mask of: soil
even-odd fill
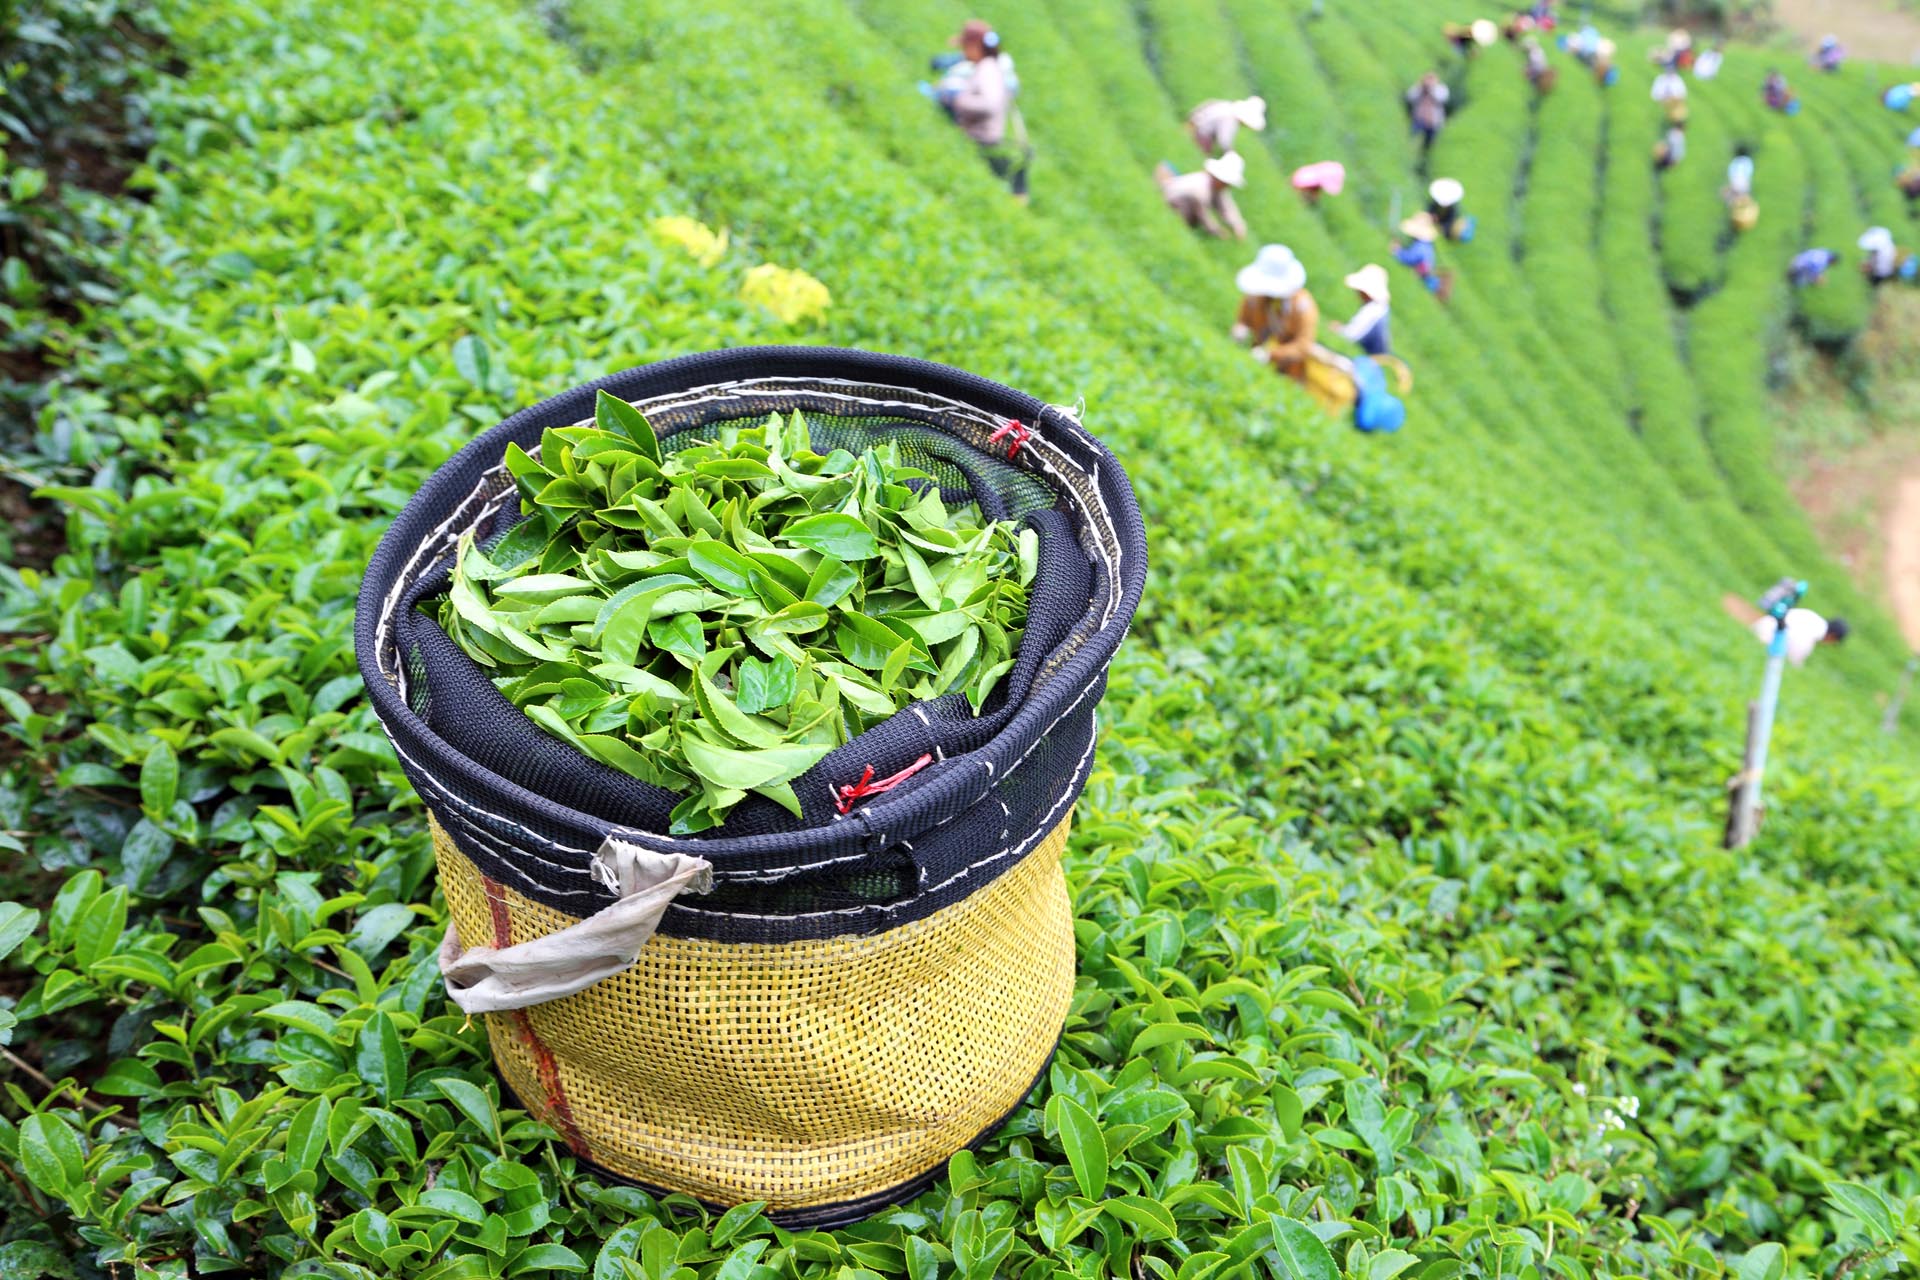
[[[1788,351],[1789,376],[1776,395],[1785,469],[1794,492],[1828,551],[1846,568],[1862,590],[1886,602],[1908,644],[1920,652],[1920,429],[1920,293],[1901,291],[1882,295],[1872,324],[1855,341],[1850,352],[1838,358],[1796,342]],[[1860,396],[1861,379],[1872,389],[1871,403]]]
[[[64,526],[58,515],[47,506],[32,499],[26,487],[9,477],[0,477],[0,530],[11,549],[7,562],[14,568],[30,567],[43,572],[49,570],[55,558],[67,549]]]
[[[1902,7],[1897,0],[1773,0],[1773,19],[1798,39],[1811,52],[1823,35],[1834,34],[1850,53],[1889,63],[1920,63],[1920,15]]]
[[[1920,652],[1920,465],[1914,465],[1899,480],[1884,522],[1886,545],[1885,578],[1893,609],[1908,645]]]
[[[1908,437],[1884,437],[1833,456],[1801,460],[1794,489],[1825,544],[1864,589],[1886,600],[1908,644],[1920,651],[1920,442]]]

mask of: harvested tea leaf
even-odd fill
[[[790,783],[833,749],[914,701],[963,692],[977,713],[1012,666],[1026,622],[1027,592],[1037,570],[1037,536],[1010,522],[990,522],[972,504],[947,506],[930,476],[901,462],[896,445],[818,454],[801,415],[775,416],[758,428],[729,427],[669,454],[639,410],[602,391],[592,424],[545,431],[537,456],[510,445],[505,462],[521,497],[522,521],[487,547],[463,539],[439,618],[449,634],[538,727],[610,767],[686,796],[672,813],[673,833],[709,830],[751,792],[800,812]]]

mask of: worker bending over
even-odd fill
[[[1218,238],[1245,239],[1247,231],[1246,225],[1231,195],[1231,190],[1245,185],[1245,164],[1238,152],[1231,152],[1206,160],[1198,171],[1180,175],[1164,160],[1156,169],[1155,176],[1166,204],[1192,228],[1200,229]]]
[[[1255,132],[1262,132],[1266,126],[1266,103],[1260,96],[1252,96],[1238,100],[1205,100],[1188,114],[1187,125],[1189,134],[1202,152],[1209,156],[1223,155],[1234,150],[1237,131],[1243,126]]]
[[[1268,364],[1278,372],[1304,381],[1307,359],[1318,337],[1319,311],[1313,296],[1305,289],[1306,270],[1289,246],[1271,243],[1260,250],[1255,261],[1237,273],[1236,284],[1243,296],[1231,332],[1234,340],[1251,345],[1254,358]]]
[[[1861,265],[1862,272],[1871,284],[1877,286],[1890,282],[1898,276],[1899,256],[1891,231],[1883,226],[1872,226],[1857,239],[1857,246],[1865,255]]]

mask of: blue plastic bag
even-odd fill
[[[1354,424],[1360,431],[1371,433],[1389,433],[1397,431],[1404,424],[1406,413],[1404,403],[1388,389],[1385,373],[1373,359],[1362,356],[1352,360],[1352,374],[1357,394],[1354,410]]]

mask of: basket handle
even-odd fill
[[[439,952],[439,963],[450,999],[468,1015],[522,1009],[568,996],[630,967],[676,897],[682,892],[707,893],[714,882],[709,861],[682,853],[660,854],[608,836],[591,863],[592,874],[619,897],[597,913],[558,931],[510,946],[461,948],[454,924],[450,922]]]

